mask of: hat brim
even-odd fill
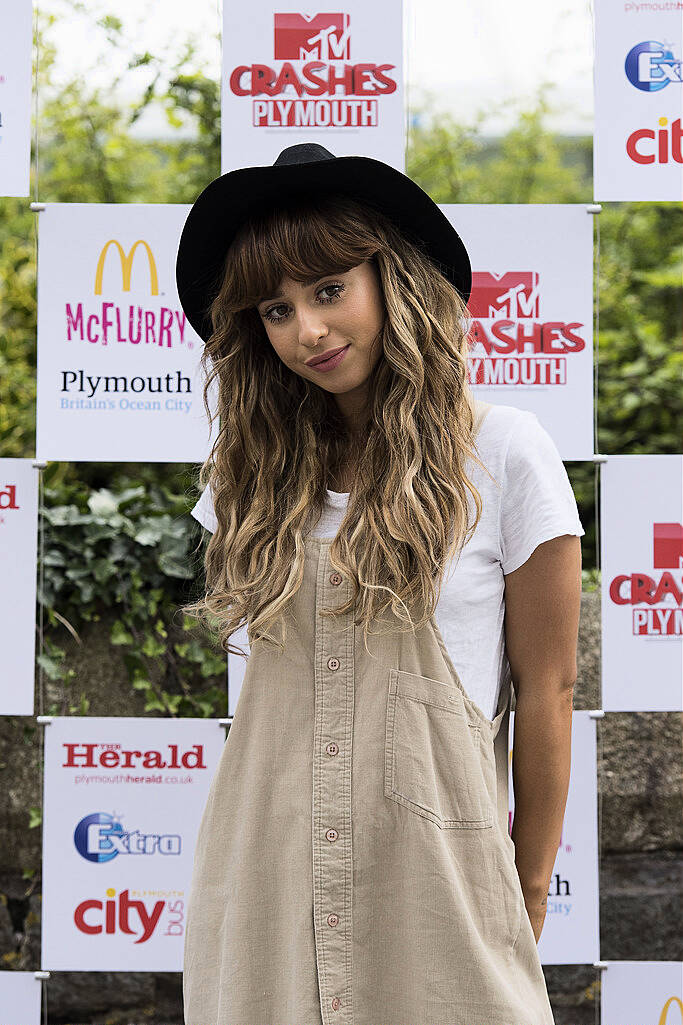
[[[342,156],[299,163],[239,168],[215,178],[200,194],[189,212],[180,237],[176,261],[176,281],[180,302],[192,327],[206,342],[212,331],[208,308],[215,295],[218,277],[228,248],[240,226],[252,215],[262,212],[265,206],[300,196],[308,197],[315,193],[340,193],[365,202],[386,215],[405,236],[423,243],[428,255],[467,303],[471,289],[471,267],[466,249],[456,230],[437,205],[411,178],[382,161],[362,156]]]

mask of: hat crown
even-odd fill
[[[321,161],[336,159],[335,155],[318,143],[300,143],[285,148],[279,155],[274,162],[273,166],[300,164]]]

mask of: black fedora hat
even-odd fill
[[[436,203],[408,176],[380,160],[362,156],[336,156],[318,143],[301,143],[284,148],[272,165],[238,168],[216,178],[201,192],[188,213],[180,238],[176,262],[176,282],[181,305],[192,327],[207,342],[212,330],[208,309],[217,291],[226,252],[241,224],[266,206],[291,199],[331,193],[343,194],[367,203],[382,213],[409,238],[422,243],[425,251],[466,302],[471,292],[471,269],[468,254],[458,234]]]

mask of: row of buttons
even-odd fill
[[[335,756],[339,750],[337,743],[329,742],[325,749],[328,755]],[[338,670],[340,666],[339,658],[331,657],[327,663],[328,668],[332,671]],[[336,927],[340,920],[338,915],[334,913],[330,913],[327,917],[328,926]],[[339,836],[338,831],[334,829],[328,829],[325,835],[329,842],[334,842]],[[330,583],[336,586],[342,582],[342,578],[339,573],[335,572],[329,576]],[[334,997],[331,1002],[332,1009],[336,1011],[341,1007],[341,999],[338,997]]]

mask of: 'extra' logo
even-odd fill
[[[179,936],[183,934],[184,904],[183,899],[169,900],[156,900],[149,911],[145,901],[138,899],[131,899],[129,889],[122,890],[115,901],[116,889],[107,887],[105,900],[95,898],[83,900],[76,906],[73,917],[76,928],[84,934],[91,935],[124,933],[136,937],[134,944],[146,942],[155,932],[159,926],[162,913],[166,910],[165,929],[159,934],[165,936]]]
[[[88,861],[99,863],[109,862],[119,855],[153,855],[157,853],[167,855],[179,855],[181,851],[181,836],[176,834],[145,834],[137,830],[130,832],[123,829],[120,816],[97,812],[86,816],[79,821],[74,832],[74,844],[79,854]]]
[[[652,92],[659,91],[671,83],[681,84],[681,60],[674,57],[673,49],[670,44],[649,40],[636,44],[628,53],[625,60],[625,73],[630,83],[635,87],[643,91]]]
[[[395,69],[395,64],[367,62],[351,64],[351,31],[349,13],[338,12],[310,15],[292,12],[275,12],[273,26],[273,56],[271,62],[236,66],[229,75],[228,86],[233,96],[252,97],[252,126],[259,127],[319,128],[324,127],[376,127],[379,123],[378,97],[395,92],[398,84],[390,75]],[[273,68],[274,62],[283,62]]]
[[[469,366],[471,383],[480,385],[513,384],[566,384],[566,355],[583,350],[586,343],[580,332],[585,324],[578,322],[544,320],[541,314],[541,282],[538,270],[496,272],[472,271],[472,290],[468,305],[470,319],[470,349],[481,346],[484,356],[472,352]]]
[[[94,294],[102,295],[102,283],[106,256],[110,246],[115,246],[118,251],[120,262],[122,278],[122,291],[130,293],[133,260],[138,246],[144,246],[147,256],[150,279],[150,295],[159,295],[158,278],[156,264],[152,249],[145,240],[139,239],[133,244],[127,255],[119,241],[115,239],[109,239],[103,247],[100,253],[96,268]]]
[[[609,582],[609,595],[612,602],[619,606],[633,606],[632,627],[634,634],[652,637],[680,637],[683,633],[683,575],[683,525],[675,522],[658,522],[653,524],[652,542],[653,546],[653,570],[663,570],[660,574],[639,571],[617,575]]]
[[[664,164],[671,162],[683,163],[681,142],[683,135],[680,118],[675,119],[670,125],[667,117],[660,117],[658,121],[659,129],[645,128],[637,129],[629,135],[626,141],[626,151],[631,160],[642,165],[655,163]]]
[[[314,58],[322,61],[350,59],[350,18],[348,14],[340,13],[317,14],[313,17],[302,14],[287,12],[274,14],[274,59],[279,60],[308,60]]]

